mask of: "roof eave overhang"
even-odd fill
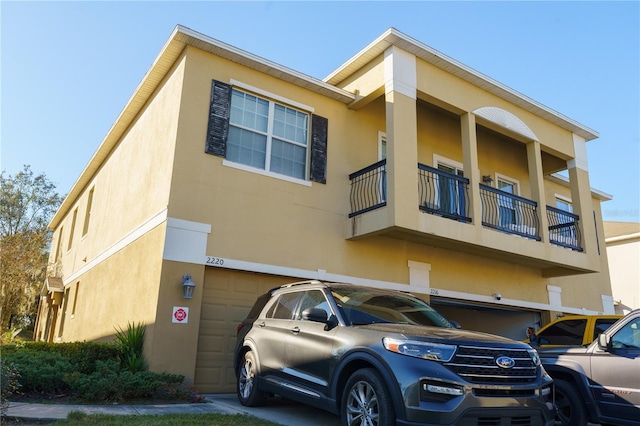
[[[194,47],[295,85],[302,87],[348,105],[355,100],[355,95],[323,81],[288,68],[182,26],[178,25],[174,30],[120,114],[117,118],[104,139],[74,184],[49,224],[49,229],[55,229],[64,217],[80,194],[89,183],[99,168],[161,82],[164,77],[188,45]]]
[[[566,187],[570,187],[570,180],[566,177],[556,173],[554,173],[544,177],[551,181]],[[591,188],[591,195],[592,197],[601,201],[609,201],[613,199],[613,195],[604,192],[594,188]]]
[[[373,59],[381,55],[391,46],[396,46],[437,67],[532,113],[546,120],[572,132],[588,141],[600,137],[597,132],[573,120],[487,76],[400,32],[394,28],[390,28],[370,44],[355,55],[323,80],[332,85],[338,85],[351,75]]]

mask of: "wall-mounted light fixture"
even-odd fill
[[[183,298],[186,299],[191,299],[193,295],[193,291],[196,286],[196,285],[191,279],[191,275],[187,274],[186,273],[183,277],[182,285],[183,291]]]
[[[482,178],[482,182],[487,184],[487,185],[491,186],[493,182],[493,178],[489,175],[483,175]]]

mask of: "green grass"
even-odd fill
[[[70,413],[67,419],[55,422],[55,426],[63,426],[93,425],[106,426],[160,426],[191,425],[196,426],[200,425],[207,426],[280,426],[279,424],[259,419],[253,416],[237,414],[233,415],[209,413],[205,414],[178,414],[156,415],[119,415],[87,414],[75,411]]]

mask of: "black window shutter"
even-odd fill
[[[228,135],[232,86],[219,81],[213,80],[212,85],[207,135],[205,150],[206,153],[218,156],[225,157],[226,153],[226,144]]]
[[[328,119],[314,114],[312,115],[311,132],[311,153],[310,176],[310,180],[324,184],[326,184],[327,150]]]

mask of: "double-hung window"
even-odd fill
[[[229,135],[227,145],[227,160],[276,173],[300,179],[305,179],[307,168],[307,153],[309,121],[309,115],[293,108],[234,89],[232,93],[229,127]]]

